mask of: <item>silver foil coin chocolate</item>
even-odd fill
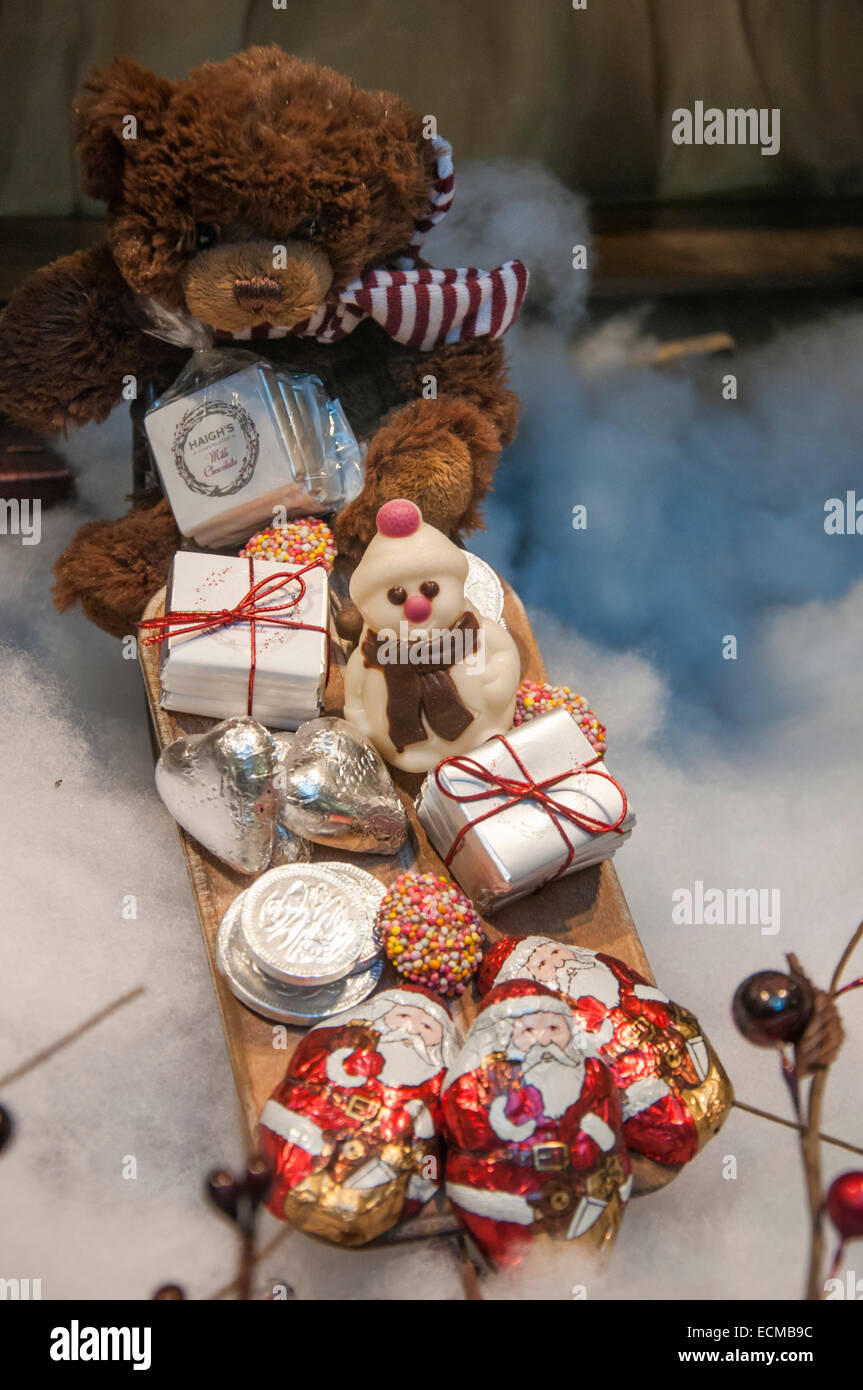
[[[353,970],[368,937],[368,913],[360,899],[356,884],[343,874],[335,874],[329,864],[296,864],[275,868],[265,874],[245,893],[241,916],[242,929],[248,949],[261,971],[285,983],[303,986],[319,986],[342,978]]]
[[[236,898],[223,917],[217,939],[217,959],[219,969],[226,979],[233,993],[244,1005],[265,1018],[281,1023],[305,1026],[358,1004],[372,993],[380,978],[384,963],[379,959],[364,971],[316,988],[292,986],[273,979],[259,969],[247,947],[242,929],[243,893]]]
[[[380,956],[381,948],[376,931],[376,919],[380,904],[387,891],[385,885],[371,874],[355,865],[338,861],[327,861],[327,867],[353,884],[367,914],[368,930],[358,959],[353,968],[354,973],[368,968]]]
[[[500,579],[495,571],[484,559],[466,550],[465,555],[468,562],[468,573],[465,585],[465,595],[480,615],[497,622],[502,621],[504,608],[504,592]]]

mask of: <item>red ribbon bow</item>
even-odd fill
[[[211,632],[248,621],[250,630],[250,661],[247,714],[252,716],[254,684],[256,668],[256,628],[259,623],[293,629],[320,632],[326,637],[327,671],[330,657],[330,635],[327,628],[316,624],[309,624],[276,616],[295,607],[306,594],[306,585],[302,576],[310,570],[324,567],[319,560],[292,572],[286,571],[254,581],[254,560],[249,557],[250,589],[233,608],[216,610],[176,610],[138,622],[137,629],[154,629],[154,634],[144,639],[144,646],[162,642],[172,636],[200,632]],[[298,592],[281,603],[267,606],[265,600],[294,581],[299,584]]]
[[[574,848],[561,821],[566,821],[593,834],[626,833],[620,828],[627,814],[627,798],[621,785],[607,772],[594,767],[602,758],[598,755],[561,773],[536,781],[504,735],[498,734],[495,738],[503,744],[521,773],[523,778],[507,777],[484,766],[473,758],[455,755],[442,760],[435,769],[435,781],[442,794],[461,804],[487,799],[491,795],[500,794],[507,798],[469,821],[460,829],[444,861],[449,866],[467,833],[483,821],[523,801],[533,800],[545,810],[563,839],[567,852],[567,859],[548,881],[566,872],[574,858]],[[614,822],[601,821],[585,812],[581,812],[554,799],[548,789],[581,773],[606,779],[619,791],[622,803],[620,814]],[[441,769],[452,766],[484,784],[486,789],[471,793],[459,793],[443,785],[440,778]]]

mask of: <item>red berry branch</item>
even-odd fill
[[[205,1189],[211,1201],[236,1227],[239,1239],[239,1265],[236,1283],[238,1299],[248,1301],[252,1296],[252,1284],[255,1262],[255,1242],[258,1209],[270,1190],[273,1178],[272,1170],[262,1157],[252,1156],[242,1177],[225,1170],[214,1170],[208,1176]]]
[[[863,1172],[851,1171],[837,1177],[831,1185],[826,1198],[827,1211],[839,1235],[839,1241],[831,1267],[830,1278],[835,1277],[844,1257],[846,1241],[856,1237],[863,1237]]]
[[[14,1129],[14,1124],[10,1112],[0,1104],[0,1153],[5,1148],[12,1138]]]
[[[836,1002],[837,997],[863,984],[863,976],[840,988],[840,981],[846,965],[863,936],[862,922],[844,950],[827,991],[821,990],[808,979],[794,954],[788,956],[789,972],[761,971],[744,980],[735,993],[732,1008],[734,1021],[745,1038],[758,1046],[779,1048],[783,1076],[788,1086],[797,1118],[810,1214],[810,1253],[806,1292],[808,1301],[823,1298],[824,1231],[823,1216],[826,1209],[841,1239],[833,1263],[833,1272],[839,1267],[847,1240],[863,1234],[863,1172],[849,1172],[836,1179],[825,1199],[821,1172],[820,1123],[828,1072],[844,1041],[844,1031]]]
[[[252,1297],[252,1283],[256,1260],[255,1247],[258,1209],[267,1196],[272,1183],[272,1171],[264,1159],[256,1155],[250,1158],[244,1174],[236,1175],[226,1169],[215,1169],[209,1173],[205,1182],[205,1192],[211,1203],[235,1225],[239,1240],[239,1256],[237,1277],[229,1288],[236,1288],[238,1300],[249,1301]],[[154,1292],[152,1299],[162,1301],[180,1301],[187,1297],[181,1286],[171,1283],[162,1286]]]

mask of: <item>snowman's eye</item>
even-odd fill
[[[430,600],[436,597],[440,591],[439,586],[436,581],[425,581],[420,586],[420,593]]]
[[[402,587],[393,587],[388,591],[387,596],[388,600],[395,606],[400,606],[404,604],[407,598],[407,591]]]

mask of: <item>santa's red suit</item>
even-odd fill
[[[527,980],[500,985],[488,994],[443,1085],[443,1125],[447,1144],[446,1193],[480,1251],[495,1264],[516,1263],[539,1236],[599,1246],[614,1235],[631,1186],[616,1085],[604,1062],[584,1055],[569,1004],[558,995]]]
[[[442,1165],[439,1125],[440,1094],[443,1075],[456,1050],[456,1035],[448,1013],[441,1001],[413,985],[386,991],[312,1029],[298,1045],[284,1078],[262,1110],[258,1145],[276,1173],[268,1204],[273,1214],[317,1235],[347,1245],[363,1244],[414,1212],[431,1197],[440,1185]]]
[[[481,991],[507,980],[527,978],[557,990],[569,1000],[589,1053],[606,1061],[619,1088],[627,1148],[663,1164],[685,1164],[722,1125],[732,1098],[730,1083],[696,1019],[624,963],[612,957],[542,937],[504,938],[489,950],[480,973],[479,986]]]

